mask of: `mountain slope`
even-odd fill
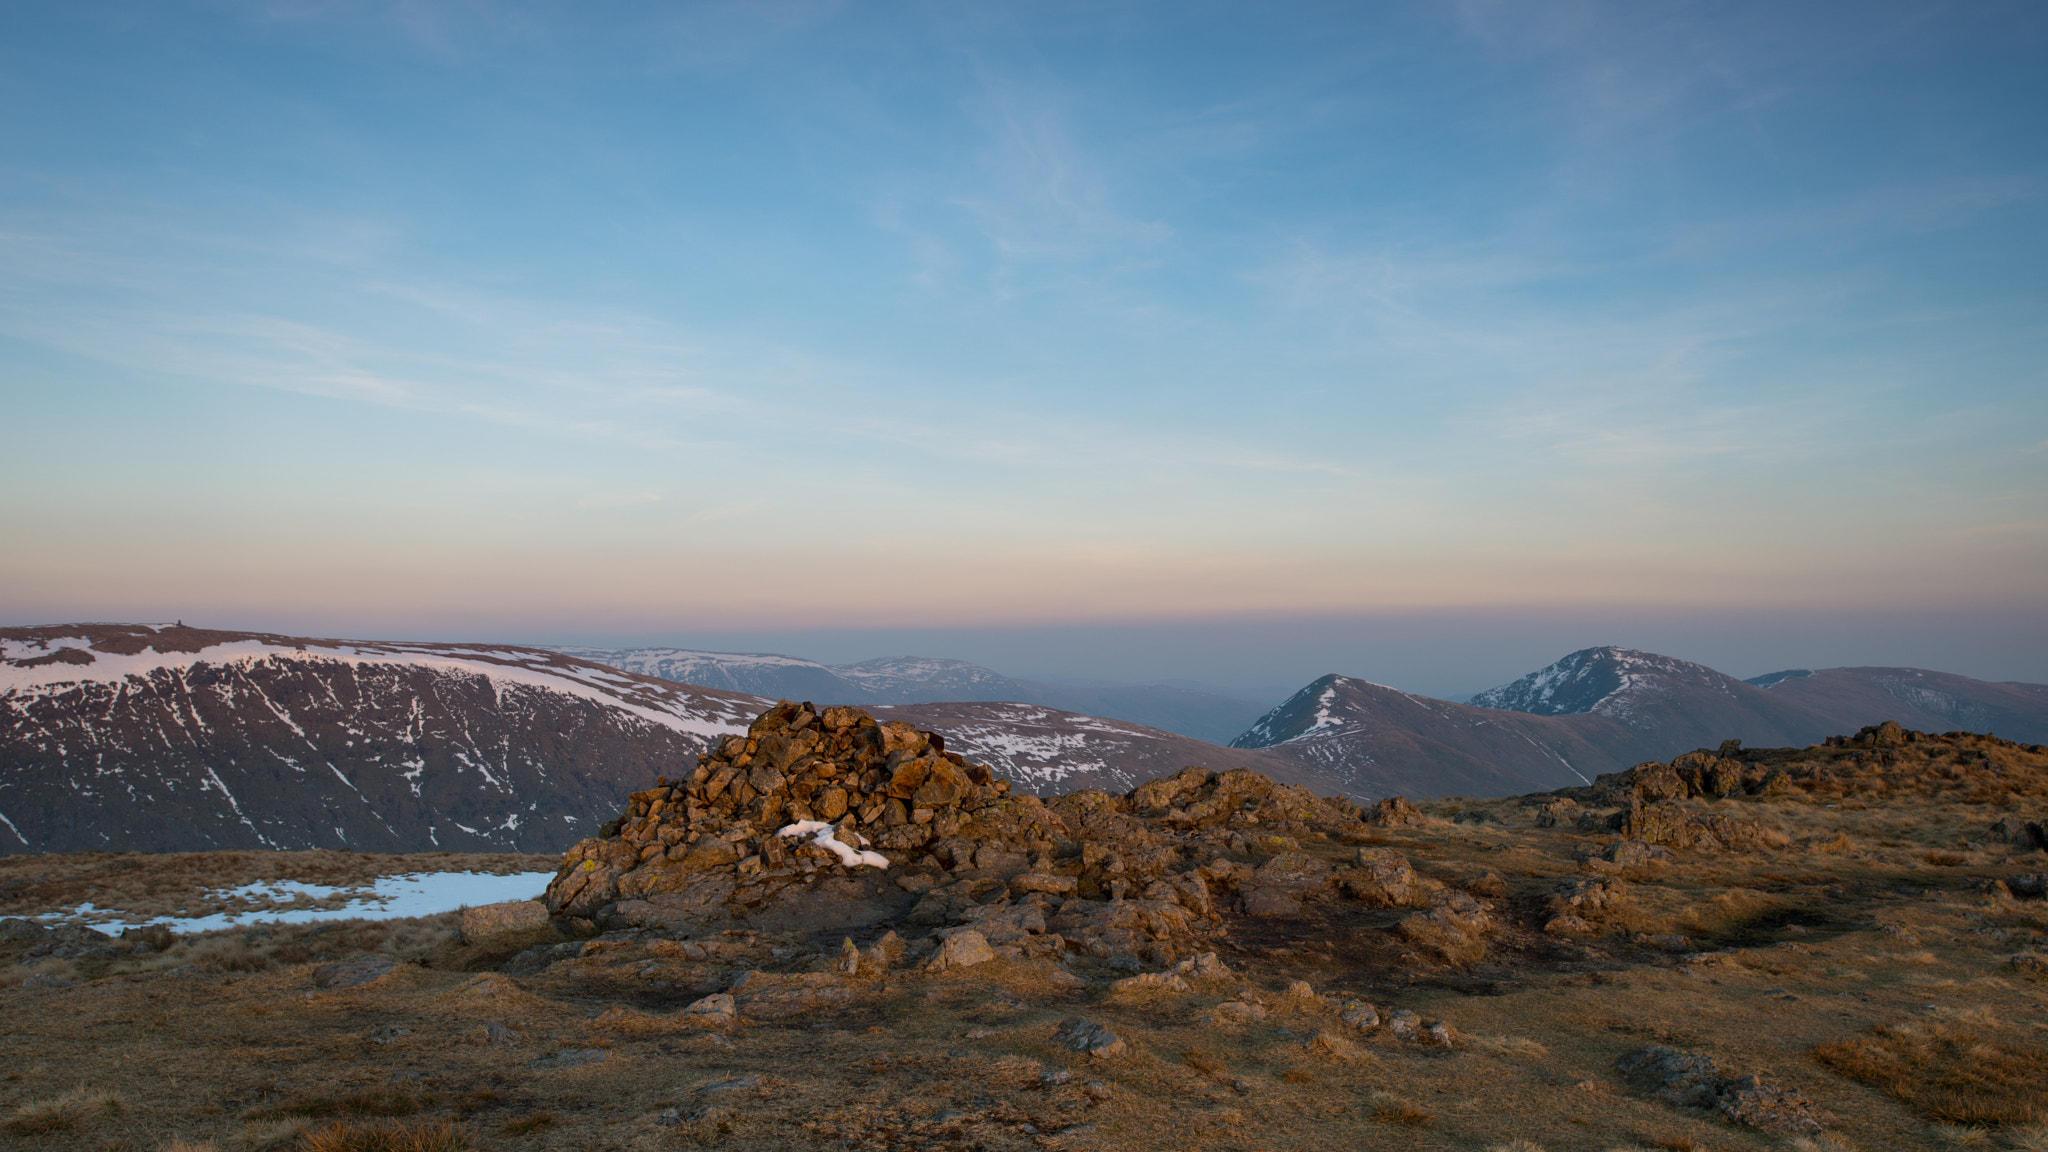
[[[687,774],[711,737],[743,731],[767,701],[643,677],[540,650],[504,646],[357,642],[145,625],[77,625],[0,630],[0,852],[343,847],[371,851],[556,851],[586,834],[658,774]]]
[[[1854,731],[1868,725],[1894,719],[1906,727],[1926,731],[1962,730],[1990,734],[2025,743],[2048,743],[2048,685],[1988,681],[1916,668],[1854,667],[1817,670],[1790,670],[1750,680],[1775,697],[1824,717],[1833,731]]]
[[[1512,683],[1473,696],[1473,706],[1550,717],[1589,715],[1613,719],[1641,737],[1639,760],[1658,758],[1732,738],[1759,746],[1804,746],[1843,729],[1802,704],[1695,663],[1625,648],[1601,647],[1581,650]]]
[[[1306,769],[1342,782],[1347,791],[1375,797],[1398,794],[1498,796],[1590,782],[1595,775],[1628,767],[1638,742],[1624,726],[1608,718],[1559,719],[1470,706],[1407,693],[1355,678],[1327,674],[1301,690],[1238,738],[1234,747],[1260,749],[1289,758]]]

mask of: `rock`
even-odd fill
[[[1414,1041],[1420,1038],[1422,1031],[1422,1022],[1419,1016],[1411,1010],[1395,1010],[1388,1019],[1386,1025],[1388,1032],[1396,1039],[1404,1041]]]
[[[1355,856],[1352,869],[1342,875],[1340,883],[1345,892],[1353,898],[1379,906],[1403,906],[1411,903],[1416,893],[1415,878],[1412,867],[1402,853],[1390,848],[1360,848]]]
[[[343,989],[361,986],[377,980],[391,972],[395,965],[393,958],[379,956],[362,958],[355,961],[325,964],[316,968],[313,975],[314,985],[319,988],[332,989]]]
[[[2022,972],[2038,976],[2048,977],[2048,954],[2040,951],[2028,951],[2017,954],[2010,958],[2009,965]]]
[[[987,938],[980,932],[968,929],[954,931],[946,936],[937,953],[927,966],[933,970],[974,966],[997,958]]]
[[[1670,853],[1665,849],[1642,840],[1621,840],[1611,843],[1598,853],[1598,858],[1624,868],[1664,862],[1670,860]]]
[[[529,1067],[539,1070],[561,1070],[605,1061],[610,1058],[610,1051],[602,1048],[564,1050],[543,1056],[531,1062]]]
[[[1681,954],[1693,951],[1692,941],[1683,935],[1671,934],[1650,934],[1638,933],[1633,938],[1633,943],[1639,947],[1644,947],[1666,952]]]
[[[1545,923],[1543,929],[1547,934],[1573,936],[1578,935],[1594,935],[1598,931],[1588,920],[1576,915],[1567,914],[1554,917]]]
[[[1801,1093],[1778,1085],[1755,1074],[1726,1078],[1711,1057],[1654,1045],[1623,1057],[1615,1066],[1633,1086],[1653,1092],[1656,1097],[1672,1105],[1715,1109],[1735,1122],[1762,1129],[1799,1134],[1820,1132],[1836,1118],[1804,1098]]]
[[[1192,988],[1178,973],[1145,973],[1116,980],[1110,986],[1111,995],[1163,991],[1186,993],[1191,992]]]
[[[29,990],[60,990],[76,987],[78,982],[52,974],[38,974],[23,980],[19,987]]]
[[[1230,969],[1221,961],[1214,951],[1202,953],[1192,958],[1183,960],[1176,964],[1174,971],[1184,976],[1199,979],[1223,979],[1233,975]]]
[[[1201,1017],[1197,1022],[1206,1027],[1229,1027],[1262,1021],[1268,1016],[1263,1006],[1239,1001],[1226,1001],[1216,1005]]]
[[[1058,1087],[1070,1083],[1074,1077],[1070,1070],[1062,1069],[1049,1069],[1042,1073],[1040,1080],[1041,1085],[1048,1088]]]
[[[2012,817],[2005,817],[1990,827],[1991,835],[2022,850],[2048,851],[2048,821],[2027,821]]]
[[[44,939],[51,931],[48,927],[27,919],[10,917],[0,920],[0,944],[33,943]]]
[[[492,1045],[516,1045],[523,1041],[522,1034],[502,1024],[494,1022],[487,1022],[484,1027],[486,1043]]]
[[[2006,878],[2005,883],[2008,890],[2017,898],[2041,898],[2048,893],[2048,873],[2036,873],[2014,874]]]
[[[1242,895],[1242,910],[1248,915],[1261,918],[1276,919],[1296,918],[1303,914],[1304,908],[1300,899],[1291,892],[1273,888],[1256,888]]]
[[[467,908],[462,912],[461,931],[465,939],[475,941],[498,933],[545,926],[549,921],[547,907],[539,901],[515,901]]]
[[[716,993],[692,1002],[683,1009],[684,1016],[700,1023],[714,1025],[732,1023],[737,1017],[738,1011],[735,997],[728,993]]]
[[[852,1004],[857,995],[844,976],[833,973],[778,974],[750,971],[741,975],[729,988],[739,1013],[751,1019],[766,1020],[785,1019],[822,1010],[844,1008]]]
[[[1076,892],[1079,882],[1077,878],[1063,875],[1029,872],[1011,877],[1008,883],[1011,890],[1020,894],[1034,892],[1065,896]]]
[[[1442,1047],[1450,1048],[1454,1046],[1457,1036],[1455,1029],[1447,1021],[1436,1021],[1427,1026],[1425,1033],[1429,1041]]]
[[[1422,825],[1426,819],[1414,805],[1402,797],[1392,797],[1382,800],[1364,816],[1365,823],[1393,827]]]
[[[1102,1026],[1078,1017],[1069,1017],[1060,1022],[1055,1038],[1057,1042],[1073,1050],[1098,1058],[1111,1058],[1122,1054],[1128,1049],[1124,1041]]]
[[[113,959],[121,953],[113,938],[97,931],[80,925],[62,924],[43,931],[41,935],[32,938],[33,942],[24,955],[31,958],[47,957],[59,959]]]
[[[1100,1081],[1089,1081],[1084,1086],[1083,1092],[1097,1102],[1110,1100],[1115,1094],[1111,1085]]]
[[[1377,1010],[1371,1003],[1355,1000],[1344,1002],[1340,1010],[1340,1018],[1348,1025],[1360,1031],[1369,1031],[1380,1026],[1382,1020]]]

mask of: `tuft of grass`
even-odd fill
[[[1963,1125],[1937,1124],[1932,1126],[1932,1132],[1935,1137],[1949,1144],[1961,1146],[1979,1146],[1989,1143],[1991,1133],[1986,1128],[1976,1125]]]
[[[551,1111],[542,1110],[509,1120],[502,1125],[501,1130],[505,1135],[524,1135],[553,1128],[559,1123],[558,1118]]]
[[[1911,1107],[1929,1120],[1954,1125],[2032,1123],[2041,1100],[2040,1084],[2048,1081],[2048,1050],[2026,1045],[2001,1043],[1985,1023],[1972,1020],[1875,1028],[1863,1035],[1819,1046],[1812,1051],[1816,1060],[1840,1074],[1873,1087]]]
[[[1211,1075],[1217,1075],[1227,1071],[1227,1064],[1220,1058],[1214,1054],[1198,1048],[1190,1048],[1180,1053],[1184,1063],[1198,1070]]]
[[[1545,1152],[1541,1145],[1523,1138],[1515,1138],[1507,1143],[1488,1146],[1487,1152]]]
[[[298,1152],[462,1152],[472,1147],[465,1133],[450,1121],[409,1123],[399,1122],[368,1123],[343,1121],[331,1124],[301,1135]]]
[[[0,1130],[12,1135],[25,1136],[72,1131],[95,1114],[120,1112],[123,1100],[117,1093],[89,1091],[82,1086],[58,1097],[29,1102],[20,1106],[0,1124]]]
[[[1407,1100],[1391,1097],[1384,1097],[1375,1104],[1371,1116],[1375,1121],[1409,1127],[1420,1127],[1430,1123],[1433,1118],[1427,1111]]]
[[[2048,1124],[2032,1123],[2011,1128],[2005,1133],[2007,1141],[2016,1152],[2048,1152]]]

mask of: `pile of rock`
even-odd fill
[[[1820,1132],[1837,1119],[1793,1089],[1785,1088],[1759,1075],[1725,1076],[1711,1057],[1664,1046],[1650,1046],[1623,1057],[1615,1067],[1635,1086],[1652,1092],[1658,1098],[1673,1105],[1717,1110],[1731,1120],[1755,1128],[1792,1133]]]
[[[1081,952],[1103,959],[1171,963],[1216,927],[1224,910],[1277,918],[1304,916],[1319,903],[1346,897],[1381,905],[1423,907],[1410,939],[1462,948],[1492,925],[1485,908],[1465,894],[1417,877],[1391,848],[1363,848],[1349,861],[1333,858],[1334,841],[1369,842],[1368,815],[1351,802],[1276,783],[1254,771],[1189,768],[1120,796],[1089,789],[1046,800],[1012,793],[988,768],[946,751],[942,738],[900,722],[879,723],[863,710],[783,702],[702,757],[691,776],[632,795],[627,813],[572,849],[544,898],[549,912],[581,933],[633,930],[700,936],[737,927],[818,933],[890,923],[944,940],[968,931],[1004,958]],[[1385,801],[1369,816],[1392,824],[1420,818],[1411,805]]]

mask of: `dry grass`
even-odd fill
[[[303,1152],[458,1152],[473,1147],[462,1130],[449,1121],[412,1124],[345,1122],[327,1125],[303,1134],[297,1147]]]
[[[2005,1134],[2008,1145],[2016,1152],[2048,1152],[2048,1124],[2037,1123],[2019,1126],[2008,1130]]]
[[[1812,1053],[1817,1060],[1845,1076],[1871,1086],[1908,1105],[1931,1120],[1957,1125],[2027,1123],[2044,1104],[2043,1085],[2048,1083],[2048,1049],[1999,1035],[1989,1022],[1934,1022],[1874,1028],[1864,1035],[1819,1046]]]
[[[1374,1120],[1384,1123],[1407,1127],[1419,1127],[1429,1124],[1434,1118],[1429,1112],[1409,1100],[1380,1093],[1375,1100],[1370,1115]]]
[[[371,1088],[344,1094],[304,1097],[266,1106],[249,1113],[250,1118],[267,1120],[294,1117],[318,1119],[346,1116],[400,1117],[417,1113],[436,1101],[433,1097],[398,1089],[386,1088]]]
[[[556,1127],[560,1119],[551,1111],[541,1110],[505,1122],[501,1127],[501,1132],[509,1136],[524,1135]]]
[[[124,1104],[120,1095],[110,1092],[88,1090],[82,1086],[60,1096],[28,1102],[16,1108],[0,1125],[0,1130],[14,1136],[33,1136],[73,1131],[97,1116],[119,1112]]]

